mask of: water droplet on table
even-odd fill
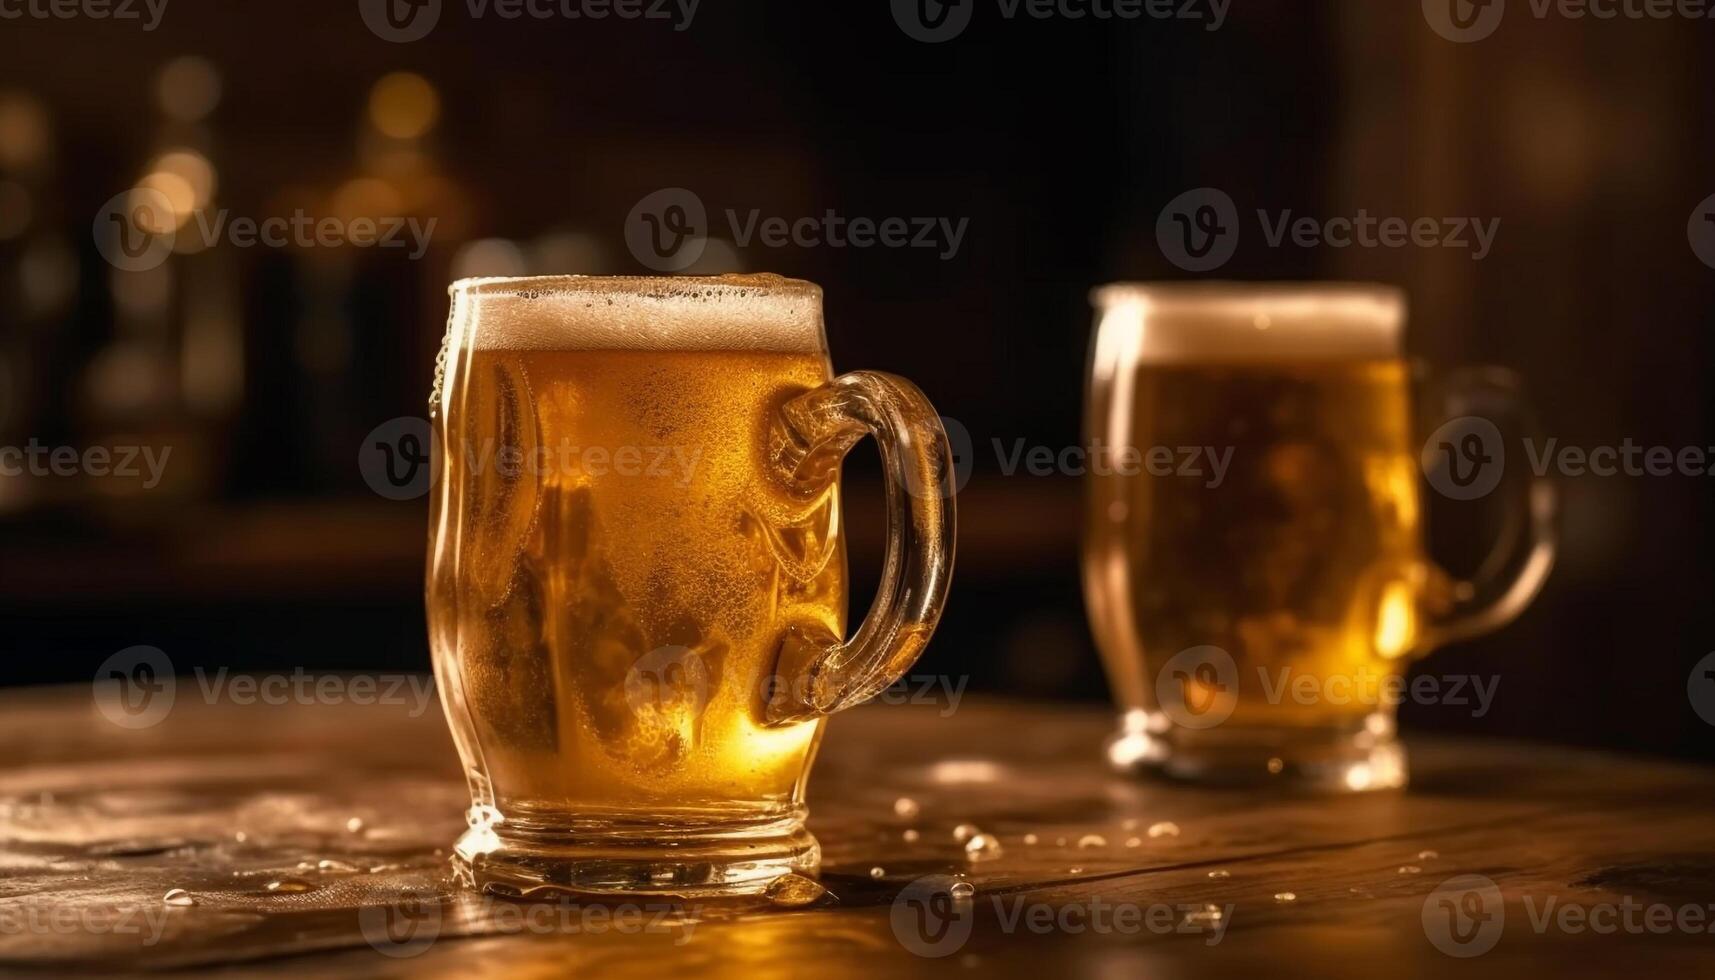
[[[906,829],[901,835],[903,840],[908,843],[916,843],[920,838],[920,832],[915,829]]]
[[[163,898],[163,903],[169,906],[180,907],[187,907],[197,905],[196,900],[187,890],[180,888],[173,888],[166,892]]]
[[[1136,836],[1128,838],[1125,842],[1125,847],[1130,848],[1136,848],[1142,845],[1142,839]]]
[[[1171,837],[1177,837],[1181,833],[1178,825],[1170,821],[1163,821],[1152,824],[1148,829],[1147,833],[1150,838]]]
[[[1440,857],[1439,852],[1432,850],[1423,850],[1418,853],[1418,859],[1426,861],[1435,860]]]
[[[311,882],[295,878],[283,878],[269,881],[265,886],[265,890],[272,893],[287,894],[302,894],[313,890],[317,887]]]
[[[1024,844],[1028,846],[1033,846],[1039,843],[1040,837],[1034,833],[1026,833],[1022,839]]]
[[[1297,896],[1294,892],[1287,891],[1277,893],[1273,896],[1276,901],[1282,903],[1289,903],[1297,901]]]
[[[968,861],[983,861],[997,859],[1003,855],[1003,848],[999,840],[992,835],[979,832],[965,841],[965,853]]]
[[[886,873],[884,868],[880,866],[874,866],[870,868],[868,873],[870,878],[879,880],[885,877]]]
[[[322,859],[315,864],[318,871],[325,872],[354,872],[358,870],[356,866],[347,862],[335,859]]]
[[[361,817],[354,816],[348,819],[345,824],[346,830],[351,833],[359,833],[364,829],[365,823]]]
[[[827,889],[815,880],[796,874],[787,874],[773,881],[766,891],[765,896],[773,905],[790,908],[807,906],[816,902],[829,893]]]
[[[1101,835],[1097,834],[1088,834],[1081,837],[1078,842],[1079,849],[1091,849],[1095,848],[1106,847],[1108,843],[1107,839]]]
[[[973,824],[963,823],[956,826],[953,831],[954,840],[962,843],[967,841],[974,836],[980,833],[980,829]]]
[[[1220,906],[1211,903],[1207,903],[1199,907],[1187,912],[1183,920],[1186,925],[1200,927],[1218,925],[1224,917],[1224,912]]]
[[[893,808],[895,815],[902,819],[915,819],[920,815],[921,807],[917,801],[911,798],[901,796],[894,801]]]
[[[1414,875],[1422,872],[1422,868],[1415,865],[1405,865],[1398,868],[1398,873],[1404,875]]]
[[[1225,879],[1230,878],[1230,871],[1218,869],[1207,872],[1207,877],[1211,879]]]
[[[972,883],[965,881],[961,881],[953,883],[949,890],[950,895],[955,899],[963,900],[971,898],[975,893],[975,887]]]

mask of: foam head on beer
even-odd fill
[[[813,283],[767,274],[702,277],[663,277],[632,280],[580,276],[468,279],[453,283],[454,323],[465,323],[471,346],[488,350],[741,351],[816,354],[825,349],[820,288]]]
[[[1399,356],[1406,304],[1402,292],[1389,287],[1363,284],[1213,283],[1119,284],[1100,287],[1093,295],[1105,328],[1119,328],[1137,348],[1127,354],[1132,363],[1224,363],[1387,359]]]

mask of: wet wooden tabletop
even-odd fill
[[[833,721],[810,785],[811,825],[824,845],[826,898],[801,909],[685,902],[608,908],[571,903],[525,906],[458,893],[446,880],[444,847],[461,829],[465,793],[437,703],[230,705],[182,695],[159,724],[131,731],[106,722],[86,687],[7,692],[0,700],[0,971],[52,975],[73,971],[315,976],[844,977],[986,975],[1131,977],[1512,975],[1537,964],[1564,975],[1710,975],[1715,956],[1715,771],[1660,761],[1503,743],[1411,740],[1416,778],[1409,792],[1308,799],[1137,782],[1108,774],[1099,760],[1107,712],[991,702],[865,707]],[[969,823],[1000,840],[1001,856],[972,865],[953,833]],[[967,902],[946,899],[955,880],[975,888]],[[911,819],[895,813],[900,796],[921,805]],[[164,902],[168,889],[184,888],[191,906]]]

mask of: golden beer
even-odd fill
[[[821,714],[781,720],[767,715],[778,661],[790,635],[845,636],[846,574],[837,470],[812,484],[792,480],[775,456],[786,405],[832,381],[815,287],[767,276],[712,280],[556,280],[465,284],[454,289],[455,306],[434,424],[441,452],[432,519],[427,601],[438,676],[472,789],[471,826],[455,852],[464,878],[503,891],[547,888],[692,893],[765,886],[768,875],[814,869],[819,851],[803,825],[804,780],[822,728]]]
[[[1092,626],[1124,717],[1108,753],[1115,766],[1208,781],[1272,782],[1354,790],[1402,785],[1407,769],[1393,726],[1408,663],[1434,642],[1491,628],[1523,609],[1546,575],[1546,532],[1526,542],[1526,565],[1511,579],[1455,584],[1423,551],[1420,451],[1411,372],[1399,352],[1405,305],[1397,290],[1357,285],[1182,284],[1107,287],[1096,294],[1099,311],[1087,403],[1087,437],[1095,444],[1224,460],[1217,473],[1094,471],[1086,483],[1083,577]]]

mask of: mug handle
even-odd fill
[[[765,693],[765,721],[774,726],[825,716],[867,700],[897,681],[923,651],[942,613],[951,577],[955,543],[952,457],[944,430],[935,409],[916,386],[902,378],[881,372],[860,371],[846,374],[786,402],[774,418],[767,451],[777,473],[799,493],[825,491],[837,478],[845,454],[867,434],[876,438],[885,476],[888,521],[882,578],[869,614],[849,642],[819,627],[790,626],[781,644],[771,690]]]
[[[1436,491],[1455,500],[1474,500],[1500,489],[1505,516],[1497,539],[1471,579],[1460,581],[1432,568],[1426,622],[1415,651],[1421,657],[1436,648],[1497,630],[1514,620],[1539,594],[1555,565],[1557,546],[1558,491],[1552,478],[1527,467],[1525,479],[1502,480],[1506,467],[1506,441],[1494,419],[1508,421],[1514,433],[1540,441],[1540,430],[1514,373],[1498,367],[1478,367],[1459,370],[1432,386],[1425,401],[1441,423],[1423,443],[1421,461],[1424,474]]]

